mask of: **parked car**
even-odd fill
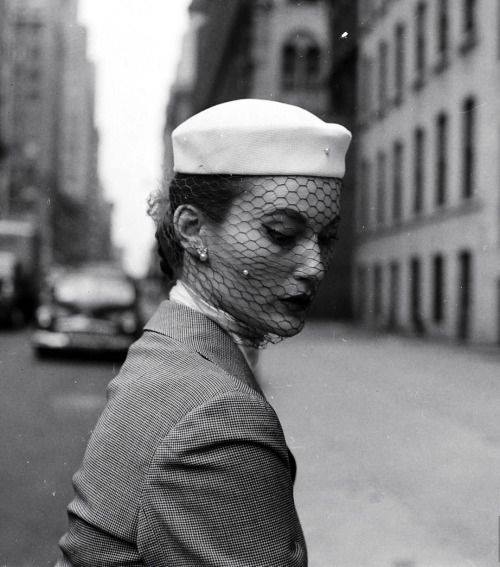
[[[22,300],[22,290],[19,265],[16,257],[13,253],[0,251],[0,325],[3,326],[15,327],[19,326],[24,322],[24,318]]]
[[[81,269],[76,271],[64,272],[53,278],[49,286],[42,295],[42,300],[37,312],[37,329],[33,336],[33,344],[36,354],[42,356],[54,351],[88,351],[124,353],[139,334],[141,326],[137,289],[132,280],[119,271]]]

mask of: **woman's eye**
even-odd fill
[[[295,238],[295,235],[285,233],[265,225],[265,229],[269,237],[275,242],[279,244],[289,244],[293,242]]]

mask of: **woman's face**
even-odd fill
[[[340,182],[331,178],[281,176],[277,177],[249,177],[247,189],[236,198],[224,220],[218,224],[209,222],[204,226],[202,237],[208,249],[208,261],[204,266],[204,277],[200,280],[205,298],[261,334],[272,333],[281,336],[291,336],[300,331],[303,326],[306,313],[324,275],[331,255],[339,221]]]

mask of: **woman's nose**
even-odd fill
[[[323,277],[325,273],[325,268],[324,259],[323,259],[317,237],[309,239],[307,242],[301,244],[297,252],[297,266],[294,274],[296,278],[320,281]]]

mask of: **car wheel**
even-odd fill
[[[37,346],[34,349],[34,351],[36,358],[40,359],[44,359],[48,357],[49,357],[50,353],[50,349],[46,348],[48,347]]]

